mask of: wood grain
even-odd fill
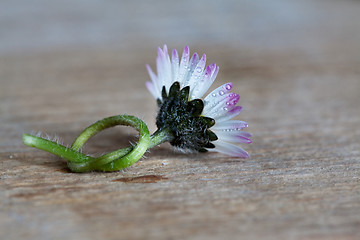
[[[296,5],[302,10],[322,6],[321,10],[299,14],[298,31],[290,32],[280,28],[270,33],[265,29],[255,30],[269,36],[269,40],[281,39],[285,45],[279,46],[274,42],[265,43],[246,41],[254,32],[246,32],[239,44],[230,44],[223,39],[205,42],[206,35],[198,34],[200,41],[192,40],[191,51],[207,52],[208,61],[218,63],[221,68],[218,78],[212,89],[226,82],[234,82],[235,91],[241,95],[240,103],[245,109],[237,118],[249,122],[249,131],[254,134],[253,143],[243,147],[251,153],[251,158],[244,160],[217,154],[203,154],[187,155],[174,152],[167,143],[150,151],[144,158],[124,172],[75,174],[68,171],[65,162],[47,153],[21,145],[22,133],[37,131],[59,136],[65,144],[70,144],[82,129],[99,119],[113,115],[126,113],[141,117],[154,132],[155,102],[143,84],[148,78],[144,65],[149,62],[154,67],[156,51],[153,39],[139,39],[134,35],[117,46],[58,48],[42,51],[35,50],[22,53],[8,53],[0,55],[0,190],[0,239],[318,239],[360,239],[360,82],[359,17],[355,10],[360,10],[360,1],[307,2]],[[96,155],[111,151],[135,141],[136,131],[121,127],[105,131],[89,141],[83,151]],[[185,43],[171,40],[169,46],[180,49]],[[337,21],[333,19],[331,13],[337,13]],[[273,22],[269,26],[283,26]],[[147,45],[136,44],[147,40]],[[333,25],[338,21],[343,27]],[[242,17],[233,14],[235,20]]]

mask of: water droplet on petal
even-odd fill
[[[231,90],[232,86],[230,84],[226,84],[225,88],[228,90]]]
[[[221,96],[225,94],[225,92],[221,90],[220,92],[219,90],[219,93]]]
[[[213,93],[212,96],[215,97],[216,97],[216,93]]]
[[[229,109],[227,107],[223,107],[223,110],[227,111]]]
[[[199,74],[200,73],[202,72],[202,68],[201,67],[197,67],[196,70]]]

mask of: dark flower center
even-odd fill
[[[170,143],[174,146],[184,149],[194,150],[196,151],[203,152],[208,151],[204,148],[212,148],[216,147],[210,142],[218,139],[215,133],[208,129],[215,124],[215,120],[208,117],[201,116],[204,106],[202,99],[195,99],[188,102],[190,87],[188,86],[180,90],[180,84],[176,81],[170,88],[168,95],[164,86],[162,90],[162,100],[158,99],[159,112],[156,119],[156,124],[159,129],[168,128],[172,133],[174,138]]]

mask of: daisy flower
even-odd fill
[[[240,113],[242,107],[236,105],[240,98],[238,94],[230,92],[233,86],[233,83],[227,83],[217,88],[208,94],[205,98],[201,99],[208,90],[214,81],[220,68],[214,63],[206,67],[206,57],[205,53],[201,58],[195,52],[190,59],[190,51],[188,46],[185,46],[181,59],[175,49],[172,51],[172,55],[170,60],[166,44],[162,49],[158,47],[158,55],[156,59],[157,76],[147,64],[147,68],[152,82],[146,82],[147,88],[157,101],[159,110],[156,120],[156,124],[159,132],[166,128],[170,134],[171,132],[170,144],[181,150],[203,152],[214,151],[237,157],[248,158],[249,154],[239,146],[232,143],[251,143],[250,134],[241,130],[249,126],[246,122],[238,120],[230,120]]]
[[[167,46],[164,45],[163,49],[159,48],[156,61],[157,69],[157,75],[147,66],[152,82],[147,82],[146,86],[157,101],[159,109],[156,121],[158,129],[155,133],[151,135],[146,124],[139,118],[125,114],[107,117],[96,122],[84,129],[75,140],[71,146],[65,146],[56,141],[39,136],[28,134],[23,134],[23,144],[49,152],[66,160],[70,171],[77,172],[106,171],[106,172],[117,171],[127,168],[142,158],[146,150],[168,141],[178,149],[187,152],[199,152],[214,151],[237,157],[248,158],[249,154],[240,147],[232,143],[251,143],[250,134],[241,130],[249,125],[243,121],[231,119],[239,114],[242,108],[236,105],[240,98],[239,94],[231,93],[233,83],[227,83],[217,88],[205,97],[201,99],[213,83],[220,68],[214,63],[206,67],[206,54],[201,57],[196,53],[190,58],[189,46],[186,46],[180,59],[177,51],[173,49],[171,60],[168,54]],[[88,140],[99,132],[118,125],[129,126],[139,131],[139,141],[134,145],[108,153],[98,157],[92,157],[83,153],[81,149]]]

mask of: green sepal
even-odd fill
[[[204,148],[200,148],[198,151],[202,153],[208,152],[208,150]]]
[[[163,100],[167,99],[168,96],[167,95],[165,86],[163,86],[162,91],[162,96]]]
[[[188,86],[184,87],[180,92],[180,97],[184,102],[188,102],[189,97],[190,87]]]
[[[205,143],[205,147],[208,148],[215,148],[215,145],[209,142],[206,144]]]
[[[204,108],[204,104],[202,100],[200,99],[195,99],[189,102],[188,103],[188,111],[192,113],[195,116],[200,116]]]
[[[211,130],[207,129],[207,134],[209,137],[210,141],[213,141],[218,140],[218,139],[217,135],[213,132]]]
[[[209,128],[215,125],[215,120],[213,118],[207,117],[202,117],[206,124],[207,124],[207,128]]]
[[[181,89],[180,88],[180,83],[174,82],[170,87],[168,96],[166,93],[164,86],[162,91],[163,99],[157,103],[159,103],[159,111],[156,120],[156,124],[159,129],[168,128],[171,133],[169,134],[174,137],[170,140],[170,144],[180,148],[193,150],[201,152],[206,152],[206,148],[212,148],[216,147],[210,142],[218,139],[215,133],[209,130],[215,123],[214,119],[207,117],[201,115],[204,108],[204,102],[200,99],[195,99],[190,101],[189,97],[190,89],[189,85]]]
[[[172,84],[169,91],[169,97],[174,97],[178,95],[180,90],[180,86],[179,82],[176,82]]]

